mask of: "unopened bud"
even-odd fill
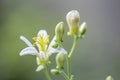
[[[64,23],[63,22],[59,22],[56,26],[55,30],[56,40],[58,42],[62,42],[62,38],[64,33]]]
[[[56,61],[57,67],[55,68],[63,69],[64,67],[63,68],[65,58],[65,54],[61,52],[59,52],[56,57]]]
[[[115,80],[110,76],[109,76],[105,79],[108,80]]]
[[[86,32],[87,26],[86,22],[83,22],[80,27],[79,29],[80,35],[84,35]]]
[[[59,73],[60,72],[56,69],[51,69],[51,73],[54,75],[58,75]]]
[[[67,24],[68,22],[69,30],[68,35],[77,35],[79,30],[79,28],[80,16],[79,12],[77,10],[73,10],[69,12],[68,12],[66,16]]]
[[[57,48],[58,46],[57,42],[56,44],[52,45],[53,48]]]

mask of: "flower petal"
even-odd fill
[[[26,43],[29,47],[32,47],[32,43],[26,38],[24,36],[20,36],[20,39]]]
[[[53,53],[57,53],[61,52],[65,54],[67,54],[67,51],[63,48],[58,48],[54,49],[56,48],[51,48],[51,50],[49,50],[48,54],[49,56],[53,54]]]
[[[45,53],[43,51],[39,51],[41,52],[39,53],[41,58],[45,58]]]
[[[51,42],[48,47],[48,51],[52,49],[50,48],[53,48],[53,46],[56,42],[55,43],[56,37],[57,36],[54,36]]]
[[[43,67],[45,66],[42,65],[38,66],[36,70],[37,72],[43,70],[45,68]]]
[[[36,59],[37,65],[40,65],[41,64],[40,61],[39,57],[37,55]]]
[[[41,35],[47,36],[47,31],[45,30],[41,30],[38,32],[38,36]]]
[[[54,36],[48,48],[48,55],[50,55],[54,53],[63,52],[65,54],[67,54],[67,51],[63,48],[59,47],[57,48],[53,48],[53,46],[56,42],[55,43],[56,37],[57,36]]]
[[[59,47],[58,52],[63,52],[61,53],[67,54],[67,52],[64,48],[60,48]]]
[[[33,47],[27,47],[23,49],[19,54],[21,56],[30,54],[28,55],[36,55],[38,53],[36,49]]]

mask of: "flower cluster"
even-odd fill
[[[45,30],[40,30],[37,35],[37,37],[33,37],[33,40],[36,42],[33,44],[27,39],[23,36],[20,36],[20,39],[25,42],[25,43],[29,46],[25,48],[20,52],[20,56],[26,55],[30,54],[28,55],[36,55],[36,59],[38,67],[36,70],[36,71],[40,71],[40,70],[44,69],[44,65],[50,63],[49,58],[53,53],[56,53],[61,52],[65,54],[67,54],[67,53],[65,49],[59,46],[54,48],[53,46],[56,44],[56,37],[55,35],[50,43],[49,39],[50,37]],[[35,47],[36,45],[37,49]]]
[[[51,35],[48,35],[46,30],[40,30],[37,35],[37,36],[32,38],[34,42],[35,43],[31,43],[28,39],[23,36],[20,36],[20,39],[27,44],[27,47],[21,50],[22,51],[18,54],[21,56],[26,55],[32,55],[36,56],[36,61],[38,66],[36,70],[37,71],[45,70],[44,71],[44,72],[48,80],[52,80],[48,73],[47,67],[48,67],[47,65],[51,63],[49,58],[52,54],[57,53],[55,60],[56,60],[56,68],[50,70],[53,75],[57,75],[61,74],[64,78],[66,80],[74,80],[74,76],[75,75],[71,74],[71,58],[76,46],[78,39],[82,39],[84,36],[86,32],[87,26],[86,22],[83,22],[80,26],[80,15],[78,11],[77,10],[73,10],[69,12],[68,12],[66,16],[66,20],[69,28],[68,35],[69,36],[73,36],[73,45],[70,50],[71,51],[66,51],[63,46],[62,44],[63,40],[64,30],[64,24],[63,22],[59,22],[56,26],[55,31],[55,35],[54,35],[52,40],[51,41],[49,40],[50,36]],[[66,70],[64,70],[64,64],[65,58],[66,56],[66,61],[67,65],[66,69],[67,69],[67,72],[65,72]],[[112,80],[114,79],[110,76],[109,76],[105,79],[108,80]]]
[[[48,76],[48,73],[46,67],[47,67],[46,65],[50,63],[51,63],[49,59],[52,54],[55,53],[59,53],[56,56],[56,67],[55,69],[51,69],[51,73],[55,75],[58,74],[63,74],[65,79],[67,80],[71,80],[73,79],[73,75],[71,75],[70,70],[70,61],[69,61],[73,52],[74,51],[77,39],[85,34],[86,30],[86,25],[85,21],[79,28],[79,23],[80,19],[79,12],[77,10],[73,10],[71,11],[66,15],[66,19],[68,24],[69,30],[68,35],[72,35],[75,36],[74,39],[74,44],[71,50],[70,52],[69,50],[69,53],[64,49],[62,45],[64,32],[64,24],[63,22],[59,22],[56,26],[55,31],[55,35],[52,40],[53,41],[49,41],[50,36],[48,35],[46,30],[40,30],[37,35],[37,37],[33,37],[34,43],[32,44],[28,39],[23,36],[20,36],[20,39],[26,43],[28,47],[25,48],[21,50],[22,51],[18,54],[21,56],[26,55],[35,55],[36,57],[37,64],[38,66],[36,70],[37,71],[39,71],[44,70],[47,78],[49,80],[51,80],[50,76]],[[64,65],[63,65],[65,60],[65,56],[67,59],[67,65],[69,69],[68,68],[68,73],[66,73],[63,71],[64,67]]]

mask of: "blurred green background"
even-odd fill
[[[72,73],[75,74],[75,80],[105,80],[105,76],[111,75],[113,76],[115,80],[120,80],[120,25],[120,1],[118,0],[0,0],[0,80],[46,80],[46,79],[42,72],[35,72],[35,70],[37,66],[35,62],[35,57],[33,56],[25,56],[21,57],[20,58],[19,53],[22,49],[26,47],[26,43],[25,45],[19,38],[20,34],[25,36],[31,41],[32,41],[32,37],[36,36],[37,32],[41,29],[46,29],[51,36],[51,38],[54,34],[54,29],[57,23],[61,21],[65,21],[65,26],[66,32],[66,34],[68,30],[65,18],[66,14],[71,10],[75,9],[79,11],[81,16],[81,22],[86,21],[88,25],[87,34],[86,34],[84,39],[78,41],[77,47],[74,54],[72,58]],[[64,40],[64,45],[67,50],[70,50],[70,48],[72,41],[72,37],[68,37],[65,33]],[[62,80],[61,76],[55,77],[51,75],[52,76],[54,80]],[[56,66],[54,65],[50,65],[50,68],[54,68]],[[54,61],[54,57],[55,55],[50,59]]]

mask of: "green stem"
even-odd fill
[[[72,46],[71,50],[68,55],[67,58],[67,69],[68,77],[69,79],[67,80],[70,80],[71,76],[71,70],[70,72],[71,62],[70,64],[71,57],[75,49],[75,48],[77,41],[77,36],[74,36],[73,46]]]
[[[67,80],[71,79],[70,78],[70,74],[71,76],[70,71],[70,59],[67,55],[67,71],[68,77],[69,79]]]
[[[74,36],[74,40],[73,45],[69,54],[68,55],[68,56],[70,59],[74,51],[76,46],[77,40],[78,39],[77,36]]]
[[[66,79],[64,80],[69,80],[69,79],[66,73],[65,72],[60,70],[61,75]]]
[[[44,72],[45,74],[47,79],[50,80],[52,80],[51,77],[50,77],[46,66],[45,65]]]

